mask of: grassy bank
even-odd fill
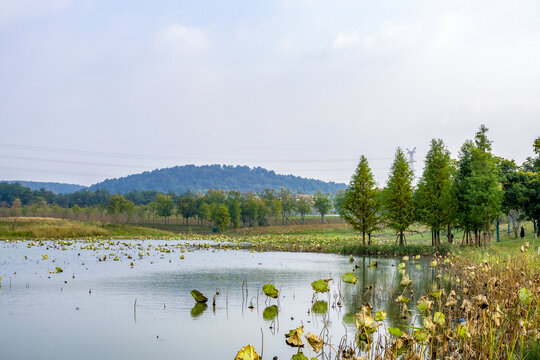
[[[156,237],[160,238],[169,236],[174,236],[174,234],[166,231],[136,226],[118,224],[76,221],[51,218],[4,218],[0,220],[0,239],[8,240],[23,239],[33,240],[40,239],[77,239],[100,238],[118,238],[122,237],[129,238]]]
[[[456,234],[454,246],[446,243],[437,248],[431,247],[431,237],[428,229],[420,227],[414,228],[407,238],[407,245],[403,247],[396,246],[394,234],[390,229],[386,229],[372,237],[372,245],[363,246],[360,235],[348,225],[340,223],[324,224],[273,226],[233,229],[222,233],[212,233],[211,227],[194,225],[186,226],[175,224],[117,224],[44,218],[0,218],[0,239],[26,239],[30,240],[45,239],[79,239],[140,238],[227,241],[237,243],[250,243],[255,251],[267,251],[324,252],[358,255],[387,255],[391,256],[412,255],[442,255],[450,253],[463,254],[479,261],[488,256],[500,256],[520,253],[520,246],[528,242],[532,250],[540,246],[540,241],[531,237],[532,231],[527,230],[528,237],[524,240],[511,238],[502,232],[501,243],[494,242],[490,250],[459,246],[461,233]]]

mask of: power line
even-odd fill
[[[22,150],[70,154],[74,154],[94,156],[99,156],[123,158],[178,161],[182,160],[229,161],[242,161],[265,162],[279,162],[290,163],[313,162],[348,162],[357,161],[359,158],[329,158],[323,159],[319,158],[315,159],[313,158],[295,159],[287,158],[283,159],[271,158],[231,158],[209,157],[194,157],[157,155],[109,152],[95,151],[72,149],[66,149],[50,147],[0,143],[0,147]],[[386,160],[391,160],[391,157],[371,157],[369,161]]]

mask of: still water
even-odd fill
[[[96,245],[94,249],[84,249],[89,243],[79,242],[62,245],[50,242],[28,247],[28,243],[0,243],[0,274],[2,278],[0,293],[0,358],[8,360],[29,359],[232,359],[243,345],[251,344],[267,359],[289,359],[297,350],[286,346],[284,333],[303,324],[305,333],[312,332],[319,335],[326,327],[333,343],[337,344],[345,334],[351,342],[355,338],[354,314],[359,306],[368,300],[376,310],[387,310],[386,326],[397,326],[416,321],[413,311],[408,321],[401,319],[394,298],[401,293],[398,268],[401,258],[355,258],[352,264],[346,256],[326,254],[273,252],[253,253],[247,250],[228,250],[194,247],[183,241],[134,241],[129,240]],[[424,294],[434,280],[427,261],[407,261],[407,272],[413,281],[414,297]],[[335,278],[330,283],[330,293],[314,295],[310,282],[323,278]],[[280,291],[279,301],[267,299],[261,290],[264,283],[273,283]],[[340,280],[342,273],[354,271],[360,282],[350,287]],[[209,298],[207,305],[197,305],[189,292],[196,288]],[[276,317],[272,310],[271,305],[280,307]],[[372,260],[378,261],[378,267],[368,267]],[[212,306],[212,297],[217,291],[216,306]],[[54,272],[56,267],[63,269],[61,273]]]

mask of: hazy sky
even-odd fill
[[[323,1],[307,0],[255,1],[21,0],[0,0],[0,180],[58,181],[88,185],[102,180],[162,167],[187,164],[237,164],[266,167],[277,172],[348,183],[361,154],[366,155],[380,185],[384,185],[396,147],[417,148],[416,174],[420,173],[431,138],[442,138],[455,156],[464,140],[472,138],[481,123],[488,125],[495,154],[522,162],[532,154],[532,140],[540,134],[540,1],[402,1]]]

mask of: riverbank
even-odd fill
[[[19,218],[0,218],[0,240],[72,240],[135,239],[194,240],[202,240],[223,241],[241,244],[249,243],[252,250],[260,251],[320,252],[359,256],[364,255],[375,255],[398,256],[408,255],[441,256],[451,253],[470,257],[479,261],[487,256],[500,256],[519,253],[520,247],[528,242],[530,249],[537,249],[540,245],[540,240],[530,236],[522,240],[503,235],[500,243],[494,241],[493,246],[487,250],[460,246],[459,233],[456,234],[455,244],[442,243],[440,247],[432,248],[429,230],[416,227],[408,237],[406,246],[397,246],[391,230],[387,229],[373,236],[371,245],[362,246],[360,235],[345,224],[274,226],[234,229],[223,233],[200,233],[196,227],[188,227],[188,232],[178,232],[179,228],[174,225],[154,224],[119,224],[79,221],[50,218],[39,218],[19,217]]]

